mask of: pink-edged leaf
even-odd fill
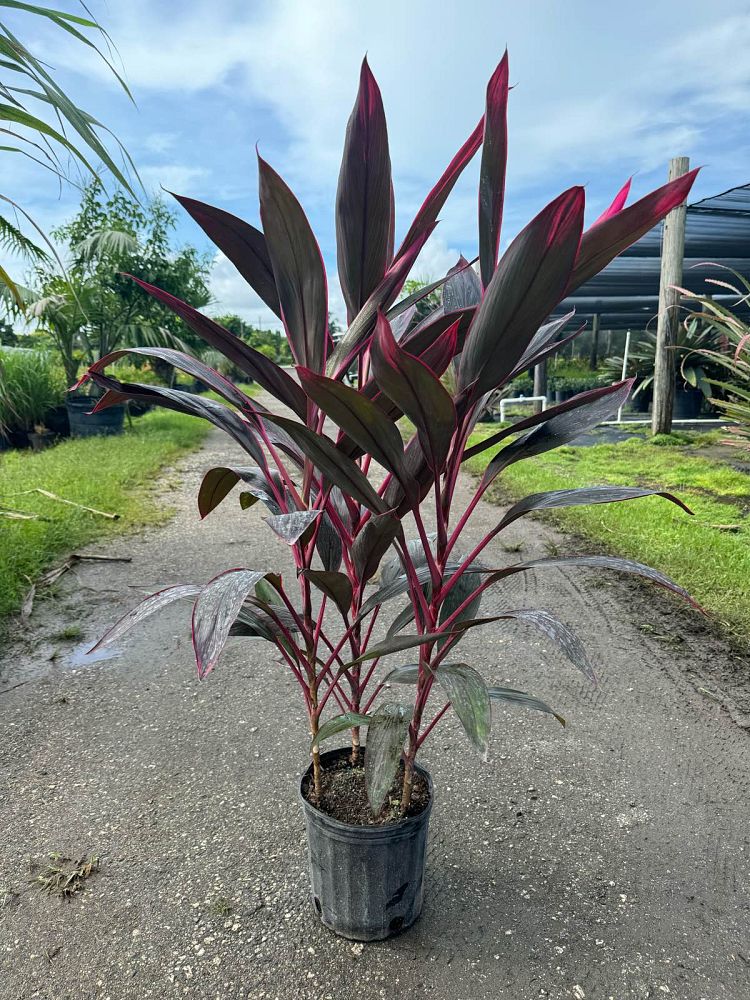
[[[281,317],[281,309],[265,237],[261,231],[228,212],[185,196],[172,194],[255,291],[276,316]]]
[[[275,496],[283,494],[283,485],[278,473],[272,472],[277,492],[272,488],[265,473],[258,467],[214,467],[205,473],[198,494],[198,506],[200,515],[203,519],[222,502],[238,482],[242,481],[253,498],[262,501],[274,515],[282,512]]]
[[[421,322],[400,341],[400,345],[411,354],[422,359],[432,368],[424,356],[452,325],[457,322],[456,333],[456,352],[461,351],[472,322],[476,313],[476,307],[471,306],[454,311],[441,311],[437,314],[426,318]]]
[[[323,368],[328,347],[328,301],[326,275],[320,250],[307,218],[299,202],[284,181],[268,163],[258,156],[260,188],[260,212],[280,302],[283,321],[292,353],[296,362],[318,372]]]
[[[215,400],[179,390],[136,383],[122,383],[100,372],[91,371],[90,377],[95,383],[108,390],[98,401],[92,412],[98,412],[125,399],[140,400],[194,416],[202,417],[229,434],[238,444],[260,464],[264,462],[263,450],[256,436],[255,428],[242,416],[234,410]]]
[[[202,587],[193,585],[176,585],[161,590],[147,597],[123,617],[104,634],[88,652],[92,653],[98,649],[112,644],[140,622],[175,602],[197,596],[201,591]]]
[[[425,238],[433,231],[439,214],[462,172],[481,146],[484,130],[484,118],[482,118],[472,133],[456,154],[421,206],[394,258],[395,261],[410,253],[416,243],[423,243]]]
[[[510,244],[493,275],[466,340],[459,370],[459,390],[471,390],[476,397],[500,386],[514,369],[540,326],[563,297],[577,253],[581,234],[584,206],[583,188],[575,187],[565,192],[546,207]]]
[[[572,411],[578,411],[574,422],[557,422],[552,428],[552,437],[555,437],[555,427],[560,434],[576,436],[596,425],[625,403],[635,380],[631,378],[622,382],[587,391],[539,413],[534,414],[515,423],[478,442],[465,450],[462,456],[463,461],[500,443],[508,437],[547,423]],[[550,428],[546,427],[543,436],[550,436]],[[529,435],[524,435],[523,441],[530,441]],[[557,447],[551,443],[550,447]]]
[[[686,199],[700,168],[696,169],[660,187],[629,207],[621,210],[603,221],[599,221],[583,234],[575,263],[566,291],[567,296],[594,275],[598,273],[627,247],[633,244],[665,217],[671,209],[681,204]]]
[[[245,411],[253,407],[251,399],[237,388],[232,381],[199,360],[178,350],[158,348],[127,348],[112,352],[98,360],[90,367],[89,372],[102,372],[106,367],[125,355],[132,354],[159,359],[200,380],[228,401]]]
[[[214,668],[230,634],[230,630],[248,596],[252,593],[257,582],[265,577],[267,573],[238,568],[228,570],[211,580],[202,590],[194,606],[192,620],[193,643],[198,670],[198,675],[201,680]]]
[[[397,341],[402,340],[413,320],[417,311],[416,305],[413,305],[403,312],[398,314],[391,322],[392,330]]]
[[[351,555],[357,574],[358,580],[363,584],[375,574],[383,557],[401,531],[401,521],[391,513],[387,513],[370,518],[356,536],[352,546]]]
[[[516,462],[554,449],[568,443],[590,428],[596,426],[627,400],[633,381],[630,379],[611,387],[607,387],[609,391],[593,390],[566,402],[576,402],[575,406],[563,410],[556,407],[546,411],[547,419],[540,422],[497,453],[488,466],[482,479],[482,487],[486,488],[503,469]]]
[[[136,277],[129,275],[143,289],[178,315],[203,340],[212,347],[219,351],[248,376],[256,381],[280,401],[291,408],[297,415],[304,419],[306,412],[306,400],[303,392],[289,375],[272,361],[246,344],[239,338],[183,301],[156,287]]]
[[[347,306],[347,318],[350,323],[384,277],[392,250],[392,197],[391,168],[386,121],[380,90],[365,58],[362,63],[358,95],[347,127],[336,199],[336,224],[338,271],[343,296]]]
[[[467,259],[461,255],[456,265],[449,270],[443,289],[442,298],[443,307],[446,313],[479,305],[482,297],[482,285],[479,277]]]
[[[433,471],[437,474],[444,467],[456,424],[456,413],[452,398],[425,364],[399,346],[394,339],[387,319],[382,313],[378,316],[376,332],[370,353],[373,375],[382,390],[416,426],[423,451]]]
[[[335,378],[345,372],[355,357],[366,345],[373,332],[378,312],[388,310],[400,291],[418,255],[432,231],[430,228],[416,241],[404,255],[395,259],[382,281],[367,301],[337,345],[328,361],[327,373]],[[405,311],[413,303],[404,301],[401,311]]]
[[[584,322],[571,333],[558,340],[549,341],[546,346],[532,354],[529,350],[526,352],[510,376],[511,380],[515,378],[526,370],[538,364],[545,359],[553,355],[561,352],[565,346],[569,344],[579,336],[586,330],[586,323]]]
[[[563,316],[552,320],[538,329],[514,370],[514,374],[528,368],[534,363],[534,359],[550,344],[555,341],[558,334],[567,324],[575,313],[575,308]]]
[[[360,392],[337,381],[299,367],[298,372],[303,389],[325,414],[366,453],[370,455],[387,470],[395,474],[407,489],[410,485],[410,480],[406,473],[402,437],[396,425],[383,411]]]
[[[374,513],[384,513],[386,508],[384,503],[360,468],[327,437],[289,419],[268,413],[267,419],[281,427],[327,480],[341,489],[344,494],[361,504]]]
[[[274,515],[264,518],[265,521],[276,535],[289,545],[295,545],[322,513],[322,510],[307,511],[294,511],[290,513]]]
[[[420,354],[415,356],[438,378],[444,374],[450,363],[459,351],[459,332],[463,321],[459,318],[444,330],[442,334]]]
[[[483,143],[479,183],[479,243],[480,273],[482,286],[486,289],[496,268],[500,239],[503,211],[507,153],[508,56],[507,51],[491,77],[487,88]]]
[[[609,206],[595,221],[592,225],[597,225],[618,214],[624,207],[631,188],[632,180],[632,176],[626,182],[619,191]]]
[[[667,499],[692,515],[690,508],[682,501],[672,494],[661,490],[605,485],[589,487],[549,491],[532,494],[513,504],[504,515],[498,526],[499,531],[527,513],[583,505],[619,502],[653,496],[657,496]]]

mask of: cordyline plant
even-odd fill
[[[495,569],[480,558],[493,538],[527,512],[574,505],[629,500],[657,494],[683,506],[674,496],[651,489],[602,486],[533,494],[510,507],[488,535],[463,542],[476,505],[506,467],[564,444],[617,410],[628,396],[631,380],[589,391],[470,445],[466,444],[489,395],[581,333],[560,334],[572,316],[548,320],[557,305],[684,200],[695,177],[695,170],[625,208],[629,182],[590,228],[583,229],[584,190],[573,186],[547,205],[498,257],[505,185],[508,66],[506,54],[488,84],[485,114],[428,195],[399,246],[395,249],[393,192],[386,125],[380,92],[366,61],[346,135],[336,203],[339,278],[347,308],[348,328],[336,344],[328,334],[327,276],[317,242],[298,200],[274,169],[259,156],[261,231],[220,209],[181,196],[178,200],[284,324],[299,380],[185,303],[139,280],[144,290],[174,310],[195,333],[292,412],[286,416],[269,411],[216,371],[178,351],[155,348],[110,353],[84,375],[106,389],[97,411],[131,397],[203,417],[227,432],[255,464],[209,470],[197,497],[201,516],[211,513],[238,483],[243,510],[260,501],[268,510],[267,527],[289,545],[296,572],[290,576],[246,568],[231,568],[205,584],[174,586],[148,597],[100,640],[109,644],[142,619],[179,599],[193,599],[193,642],[200,678],[212,671],[229,636],[259,636],[273,644],[299,685],[312,732],[313,800],[321,793],[320,741],[350,728],[354,762],[360,755],[360,728],[368,726],[365,778],[371,808],[379,813],[403,759],[402,815],[409,809],[416,754],[437,722],[452,707],[473,744],[484,754],[490,730],[492,698],[557,715],[528,693],[488,685],[473,666],[457,659],[457,647],[468,629],[505,620],[527,622],[555,641],[577,668],[594,681],[593,669],[579,639],[548,610],[507,608],[479,618],[482,595],[515,574],[566,566],[600,567],[634,573],[691,600],[687,593],[660,573],[635,562],[602,556],[539,559]],[[478,273],[462,258],[443,280],[397,302],[397,298],[459,175],[480,148]],[[104,371],[126,352],[164,359],[212,387],[223,403],[174,389],[119,382]],[[463,461],[499,444],[466,509],[456,515],[452,502]],[[381,657],[410,649],[410,661],[378,680],[374,675]],[[442,305],[415,323],[416,301],[442,284]],[[378,701],[386,682],[411,685],[415,696],[407,702]],[[374,630],[401,594],[408,598],[383,637]],[[417,429],[405,446],[397,422],[404,414]],[[455,368],[452,394],[440,380],[450,364]],[[356,367],[357,389],[343,382]],[[334,629],[328,606],[342,622]]]

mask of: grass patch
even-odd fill
[[[667,501],[655,497],[620,503],[573,508],[536,515],[595,544],[595,548],[652,565],[686,588],[736,638],[747,644],[750,634],[750,477],[727,464],[702,457],[695,446],[704,443],[701,437],[678,434],[676,440],[634,438],[620,443],[580,448],[564,447],[513,465],[503,472],[489,492],[489,500],[504,502],[538,492],[603,484],[654,486],[674,492],[695,511],[692,518]],[[495,449],[490,449],[466,462],[470,471],[482,473]],[[494,432],[494,427],[480,428],[471,443]]]
[[[38,520],[11,520],[0,517],[0,631],[3,616],[17,609],[30,581],[36,579],[57,558],[97,537],[166,521],[172,512],[165,504],[153,504],[154,477],[161,468],[189,450],[198,446],[210,429],[210,425],[199,418],[157,409],[133,421],[122,436],[67,440],[45,452],[13,451],[0,454],[0,505],[40,516]],[[17,495],[40,486],[63,498],[120,516],[116,522],[35,494]]]

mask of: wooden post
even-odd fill
[[[548,383],[547,374],[547,359],[545,358],[534,367],[534,372],[533,393],[535,396],[548,395],[547,388]],[[538,411],[541,410],[541,403],[537,403],[534,408]]]
[[[589,360],[589,367],[592,371],[596,370],[598,362],[599,333],[600,331],[600,314],[595,314],[592,319],[592,336]]]
[[[612,329],[607,330],[606,349],[606,357],[610,357],[612,353]]]
[[[682,284],[685,235],[686,206],[684,202],[666,215],[663,227],[661,258],[661,268],[655,364],[652,430],[654,434],[671,432],[675,385],[675,368],[674,347],[679,320],[678,309],[680,295],[672,286]],[[688,173],[689,168],[689,157],[676,157],[669,162],[669,181]]]

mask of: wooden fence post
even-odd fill
[[[596,370],[598,362],[599,332],[600,334],[600,315],[595,313],[592,319],[592,335],[589,362],[589,367],[592,371]]]
[[[655,364],[652,430],[654,434],[671,432],[675,385],[675,361],[673,347],[679,322],[678,307],[681,295],[672,286],[682,284],[685,235],[686,205],[685,201],[666,215],[663,227],[661,258],[661,267]],[[669,162],[669,181],[688,173],[689,168],[689,157],[676,157]]]

